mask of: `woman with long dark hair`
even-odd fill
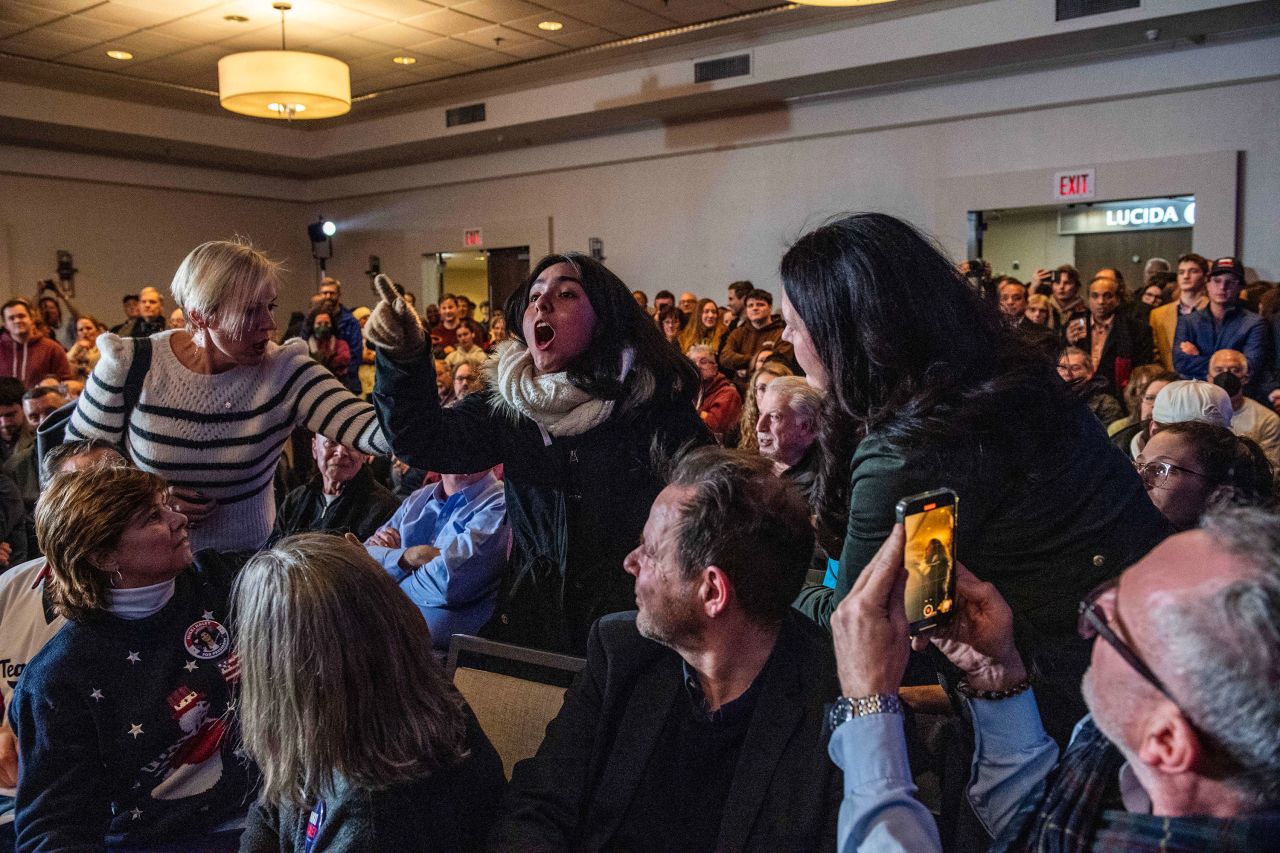
[[[448,409],[440,409],[420,320],[384,276],[374,280],[382,298],[366,325],[366,335],[379,350],[375,400],[397,456],[411,466],[444,473],[469,473],[504,464],[507,506],[514,539],[510,561],[501,585],[495,616],[483,633],[498,639],[555,650],[583,652],[591,623],[601,615],[634,608],[634,581],[622,568],[662,484],[650,451],[655,445],[669,453],[687,442],[711,442],[693,406],[700,380],[690,361],[669,344],[620,279],[590,256],[574,253],[544,257],[505,304],[512,340],[499,347],[490,366],[491,386]]]
[[[808,590],[799,605],[825,622],[892,529],[899,498],[942,487],[954,489],[960,497],[955,557],[981,578],[994,583],[1011,605],[1024,654],[1040,666],[1042,707],[1057,711],[1049,732],[1064,739],[1083,710],[1078,681],[1088,662],[1088,647],[1075,637],[1076,603],[1097,583],[1116,575],[1171,531],[1146,498],[1141,481],[1086,408],[1070,396],[1047,358],[1003,325],[996,309],[974,290],[936,246],[907,223],[887,215],[866,212],[837,219],[803,236],[786,254],[780,267],[785,291],[782,308],[799,362],[811,382],[827,391],[827,410],[821,437],[825,461],[814,492],[825,532],[843,540],[836,594]]]

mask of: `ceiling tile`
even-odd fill
[[[425,41],[416,45],[412,45],[407,49],[416,54],[420,54],[439,60],[456,60],[475,50],[476,46],[451,38],[439,38]]]
[[[242,0],[242,2],[224,3],[212,8],[151,27],[152,31],[164,35],[204,42],[215,42],[265,28],[273,29],[279,36],[279,17],[269,10],[263,14],[263,3],[250,0]],[[226,21],[228,15],[237,15],[249,18],[246,22]]]
[[[424,0],[359,0],[358,5],[360,11],[391,21],[401,21],[407,18],[422,14],[427,11],[442,8],[438,4]]]
[[[386,23],[370,28],[361,30],[356,33],[359,37],[393,47],[402,47],[406,45],[419,43],[432,34],[428,31],[399,23]]]
[[[457,39],[484,48],[501,50],[504,46],[521,44],[535,41],[536,37],[505,27],[494,25],[459,35]]]
[[[636,5],[656,14],[683,24],[703,21],[735,14],[737,10],[720,0],[671,0],[665,3],[661,0],[630,0]]]
[[[81,17],[138,28],[150,27],[159,21],[156,12],[121,5],[113,2],[103,2],[76,13]],[[166,19],[173,16],[164,15],[160,17]]]
[[[128,73],[138,63],[135,61],[123,61],[110,58],[106,54],[108,47],[104,45],[95,45],[86,49],[60,57],[58,62],[84,67],[123,73]]]
[[[140,31],[102,44],[114,49],[122,49],[133,53],[137,59],[143,61],[190,49],[199,45],[192,41],[174,38],[147,31]]]
[[[628,18],[615,18],[600,26],[622,37],[631,37],[656,32],[676,26],[676,24],[646,13]]]
[[[67,14],[79,11],[98,4],[102,0],[37,0],[32,4],[48,10],[62,14]]]
[[[56,32],[90,39],[96,42],[100,42],[120,37],[136,31],[137,27],[126,26],[83,17],[76,15],[71,15],[43,25],[42,30],[46,32]]]
[[[346,61],[364,58],[385,51],[385,45],[348,35],[344,35],[309,45],[308,49]]]
[[[564,14],[550,10],[545,10],[536,14],[518,19],[503,21],[504,25],[539,38],[550,38],[554,33],[538,29],[538,24],[544,21],[553,20],[562,23],[566,29],[587,27],[588,25],[575,20]]]
[[[582,48],[616,40],[617,36],[610,31],[601,28],[585,27],[573,28],[567,27],[559,31],[545,34],[548,41],[569,48]]]
[[[28,27],[46,23],[61,17],[63,13],[19,2],[5,2],[0,4],[0,21],[22,25]]]
[[[552,8],[576,19],[619,32],[619,26],[631,33],[655,31],[669,27],[671,22],[667,19],[619,0],[545,0]]]
[[[525,44],[517,45],[503,48],[503,52],[519,59],[524,60],[540,58],[566,51],[565,47],[546,41],[538,41]]]
[[[454,11],[475,16],[496,23],[504,23],[509,20],[528,17],[545,11],[538,6],[519,0],[466,0],[452,7]]]
[[[93,40],[57,33],[46,32],[42,29],[35,29],[0,40],[0,51],[9,52],[33,58],[49,59],[84,49],[94,44]]]
[[[111,0],[111,4],[147,11],[163,16],[161,20],[168,20],[220,5],[214,0]]]
[[[437,62],[424,65],[414,66],[414,74],[418,77],[428,79],[438,79],[464,73],[471,70],[465,66],[452,62]]]
[[[472,69],[484,69],[513,63],[523,58],[506,50],[498,51],[478,48],[470,54],[456,61]],[[528,46],[535,46],[537,42],[530,42]]]
[[[279,27],[263,26],[220,41],[218,44],[237,51],[262,50],[278,50],[280,46],[280,34]]]
[[[342,33],[349,34],[384,23],[385,19],[373,14],[366,14],[363,3],[355,2],[322,2],[322,0],[294,0],[294,9],[288,13],[287,21],[290,26],[296,21],[309,23]],[[423,8],[431,8],[424,4]]]
[[[411,18],[403,20],[402,23],[437,34],[447,36],[456,35],[486,26],[485,21],[447,9],[441,9]]]

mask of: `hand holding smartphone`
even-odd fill
[[[904,597],[910,634],[916,635],[937,627],[949,619],[954,610],[956,591],[955,550],[955,531],[959,498],[952,489],[942,488],[904,498],[896,504],[897,521],[904,525],[906,534],[904,564],[908,574]]]

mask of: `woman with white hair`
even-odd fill
[[[261,770],[262,788],[241,841],[241,853],[275,851],[377,850],[381,853],[477,849],[489,828],[505,784],[502,762],[464,700],[449,682],[432,654],[431,638],[421,613],[359,544],[321,534],[304,534],[288,538],[250,560],[235,584],[232,602],[242,673],[239,713],[245,749]]]
[[[193,547],[229,551],[258,549],[268,540],[275,519],[274,473],[282,448],[296,425],[365,453],[382,455],[390,451],[371,405],[350,393],[334,376],[310,357],[305,340],[273,343],[280,265],[242,241],[211,241],[196,247],[179,266],[170,289],[186,318],[187,328],[159,332],[145,341],[104,334],[97,340],[101,356],[66,430],[67,439],[100,438],[127,445],[134,463],[144,470],[164,476],[173,487],[172,506],[189,518]],[[148,349],[150,360],[138,402],[125,423],[124,387],[136,354]]]

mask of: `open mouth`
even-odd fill
[[[553,327],[544,321],[538,321],[534,327],[534,342],[535,346],[541,349],[549,345],[555,336],[555,331]]]

